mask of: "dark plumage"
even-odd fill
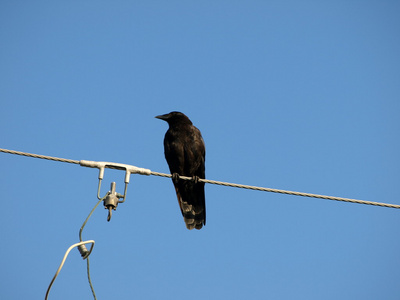
[[[201,229],[206,223],[206,214],[205,203],[204,182],[198,182],[199,177],[205,179],[205,147],[203,139],[199,130],[195,127],[187,116],[179,112],[172,112],[168,114],[157,116],[155,117],[168,122],[169,128],[165,135],[164,142],[164,153],[171,173],[179,204],[186,226],[190,230],[194,228]],[[185,180],[179,179],[179,175],[189,177],[193,177],[193,180]]]

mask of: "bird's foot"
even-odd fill
[[[192,180],[196,185],[199,181],[199,177],[197,176],[193,176],[192,179]]]
[[[178,173],[173,173],[172,175],[172,179],[174,183],[178,183],[180,179],[180,177]]]

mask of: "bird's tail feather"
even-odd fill
[[[179,205],[182,213],[187,229],[191,230],[194,229],[201,229],[205,223],[205,208],[200,205],[190,204],[182,198],[181,194],[176,189]]]
[[[182,213],[187,229],[191,230],[195,228],[196,229],[201,229],[203,226],[205,220],[204,219],[204,209],[198,206],[195,206],[182,201]]]

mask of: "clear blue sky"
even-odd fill
[[[400,2],[392,1],[1,1],[0,6],[0,54],[1,148],[11,149],[66,158],[126,163],[160,172],[168,172],[161,143],[168,125],[153,116],[176,110],[184,112],[202,132],[207,147],[206,174],[209,179],[382,202],[399,204],[400,154]],[[84,230],[83,238],[97,241],[90,259],[92,280],[99,299],[400,299],[400,214],[399,210],[206,185],[207,226],[199,231],[187,231],[182,218],[171,181],[161,177],[133,175],[126,202],[120,205],[108,224],[102,205],[97,209]],[[0,186],[2,193],[0,299],[42,299],[67,248],[78,241],[79,228],[96,202],[98,170],[72,165],[0,153]],[[86,264],[74,248],[51,291],[49,299],[92,299],[86,276]],[[101,194],[105,195],[111,181],[117,181],[117,191],[122,193],[124,173],[107,169]]]

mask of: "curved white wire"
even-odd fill
[[[89,241],[85,241],[74,244],[70,246],[66,252],[60,265],[51,282],[50,283],[46,293],[45,300],[47,300],[51,288],[54,282],[62,268],[70,251],[75,247],[79,247],[78,246],[91,243],[92,244],[90,249],[87,255],[85,256],[87,257],[90,255],[94,246],[95,242],[94,240],[87,240]]]

